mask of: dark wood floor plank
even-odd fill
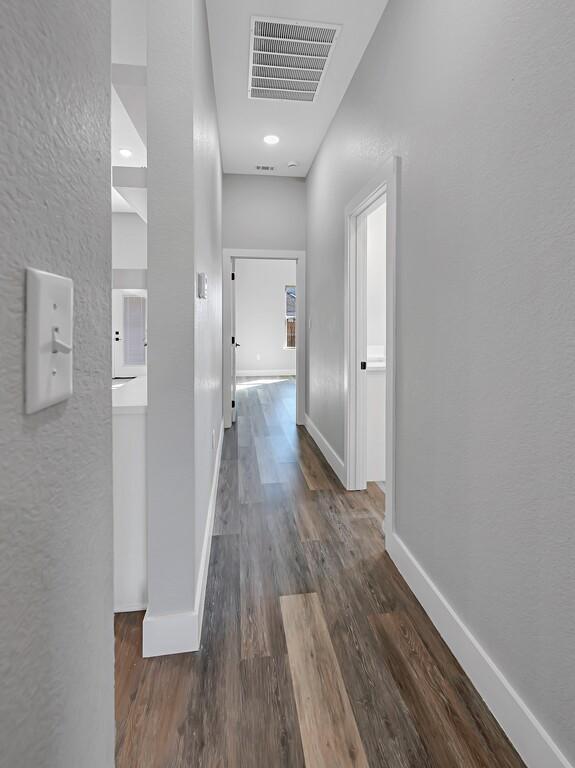
[[[495,764],[495,759],[457,693],[449,684],[427,650],[406,613],[399,611],[388,614],[371,615],[370,620],[381,642],[382,650],[386,657],[403,698],[413,715],[420,734],[435,762],[448,768],[457,768],[463,765],[472,768],[487,768]]]
[[[267,505],[263,503],[253,503],[241,506],[241,532],[240,536],[241,548],[240,562],[241,596],[241,655],[243,659],[263,656],[282,655],[286,652],[285,640],[278,596],[279,597],[273,559],[273,547],[268,526]]]
[[[222,459],[221,463],[214,522],[213,535],[240,534],[239,516],[239,492],[238,459]]]
[[[270,436],[265,437],[256,437],[254,439],[260,479],[262,484],[276,483],[280,481],[272,442],[274,438]]]
[[[263,502],[264,496],[257,458],[255,444],[248,447],[238,447],[238,477],[239,499],[240,504]]]
[[[115,615],[115,665],[116,669],[115,702],[116,730],[116,755],[123,755],[127,724],[132,703],[138,691],[144,670],[145,663],[141,656],[142,648],[142,630],[143,611]]]
[[[316,491],[321,490],[331,490],[333,486],[328,474],[319,457],[308,440],[302,435],[299,446],[299,465],[310,490]]]
[[[474,722],[477,733],[481,734],[487,746],[486,750],[494,756],[493,765],[503,768],[520,768],[524,765],[492,714],[488,709],[457,661],[419,603],[414,597],[392,561],[386,553],[382,566],[387,584],[395,590],[398,608],[408,616],[420,640],[449,684],[450,688],[457,693]]]
[[[191,671],[196,662],[190,655],[170,656],[142,660],[142,669],[137,689],[132,692],[129,713],[117,735],[116,766],[138,766],[142,768],[154,768],[176,762],[179,749],[180,733],[186,721],[192,676]]]
[[[288,655],[294,690],[300,730],[307,768],[367,768],[368,763],[323,614],[319,597],[314,593],[304,595],[296,595],[281,597],[281,605],[288,650]]]
[[[240,591],[239,576],[240,566],[239,535],[214,536],[211,551],[208,587],[207,585],[200,654],[192,657],[197,661],[192,670],[192,684],[185,721],[181,727],[181,740],[180,755],[185,759],[181,766],[204,766],[208,767],[225,766],[232,768],[240,765],[239,750],[240,688]]]
[[[268,503],[267,527],[274,579],[278,595],[285,595],[303,593],[313,591],[314,587],[311,578],[305,552],[302,545],[294,515],[294,501],[287,496]]]
[[[410,712],[404,702],[386,659],[382,654],[365,615],[343,611],[333,615],[330,625],[330,635],[370,765],[398,768],[429,768],[436,765],[431,759]]]
[[[241,663],[241,718],[240,722],[241,762],[242,766],[253,768],[304,768],[304,760],[292,684],[287,657],[287,656],[245,659]]]

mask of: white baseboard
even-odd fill
[[[397,534],[393,532],[387,539],[386,545],[389,555],[449,647],[526,764],[530,768],[574,768],[504,675],[460,618]]]
[[[194,612],[197,617],[197,633],[193,650],[199,650],[201,642],[201,634],[204,610],[205,597],[211,549],[212,537],[216,506],[218,485],[224,434],[224,425],[222,420],[220,429],[209,504],[208,515],[206,523],[195,598]]]
[[[263,370],[240,370],[236,371],[236,377],[256,377],[269,376],[273,377],[280,376],[296,376],[296,369],[280,369],[276,370],[268,369]]]
[[[335,451],[311,419],[307,413],[305,416],[305,425],[306,429],[311,436],[325,458],[345,488],[345,477],[344,462]]]
[[[196,651],[200,648],[202,623],[214,520],[224,432],[224,425],[222,420],[220,430],[205,530],[194,604],[194,610],[170,614],[151,615],[147,611],[143,625],[143,657],[149,657]]]
[[[121,613],[132,612],[143,611],[147,609],[147,603],[141,602],[143,603],[137,603],[121,604],[117,606],[114,606],[114,613]]]
[[[194,610],[170,614],[150,615],[148,611],[144,617],[143,628],[143,658],[174,654],[196,650],[195,644],[198,633],[198,617]]]

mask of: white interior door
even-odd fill
[[[357,271],[356,284],[356,305],[357,309],[356,330],[357,334],[356,351],[358,358],[356,365],[357,385],[357,417],[358,430],[360,438],[357,444],[357,476],[358,486],[361,490],[366,487],[367,435],[367,318],[366,304],[367,284],[367,220],[370,208],[366,208],[357,218],[356,238],[356,267]]]
[[[232,412],[232,423],[236,422],[236,372],[237,366],[236,359],[237,357],[236,350],[238,343],[236,336],[236,317],[235,264],[235,260],[232,260],[232,274],[230,295],[231,311],[232,340],[231,349],[231,390]]]
[[[147,291],[143,289],[112,289],[112,324],[113,378],[126,378],[146,375],[147,371]]]
[[[367,242],[365,311],[367,320],[366,339],[367,352],[366,389],[363,394],[366,399],[365,439],[367,448],[365,457],[366,481],[385,482],[385,458],[386,376],[386,363],[385,359],[386,339],[386,200],[385,194],[367,210]]]

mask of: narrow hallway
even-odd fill
[[[366,766],[450,768],[519,766],[523,764],[388,557],[380,531],[385,499],[377,486],[371,484],[366,492],[345,492],[304,429],[295,426],[295,381],[287,379],[242,380],[238,386],[238,421],[225,435],[207,590],[201,649],[198,653],[141,659],[141,613],[116,616],[116,703],[118,768],[180,766],[242,766],[246,768]]]

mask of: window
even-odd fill
[[[289,349],[294,349],[296,346],[296,286],[285,286],[285,300],[286,336],[285,347]]]
[[[143,296],[131,295],[123,296],[124,312],[123,322],[124,346],[124,361],[125,365],[144,365],[146,361],[145,336],[146,336],[146,298]]]

